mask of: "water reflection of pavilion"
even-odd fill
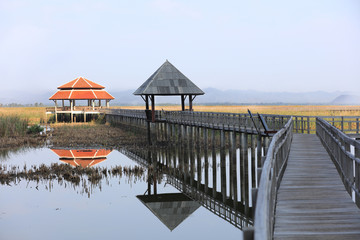
[[[53,152],[59,156],[59,160],[75,167],[80,166],[85,168],[87,167],[91,167],[97,164],[106,160],[108,155],[112,152],[112,150],[106,149],[51,149]]]
[[[175,229],[179,225],[189,216],[199,208],[200,204],[190,198],[182,193],[170,193],[166,194],[141,195],[136,196],[157,218],[171,231]]]
[[[178,150],[172,149],[167,149],[157,150],[157,152],[122,149],[121,152],[144,167],[155,170],[154,174],[155,178],[148,182],[148,186],[147,195],[136,196],[171,230],[171,226],[176,226],[197,209],[196,205],[201,205],[216,215],[227,221],[239,229],[253,225],[252,210],[249,198],[250,189],[239,189],[239,193],[226,194],[226,190],[229,186],[225,186],[230,183],[231,188],[236,188],[241,184],[236,183],[244,179],[237,170],[229,176],[223,168],[216,170],[217,164],[210,166],[205,159],[198,154],[194,154],[188,149],[182,149]],[[179,199],[172,197],[165,201],[162,194],[157,194],[156,190],[156,172],[160,174],[165,174],[166,183],[171,185],[180,191]],[[176,210],[176,207],[181,205],[180,195],[185,195],[194,201],[187,202],[195,206],[187,208],[188,214],[185,216],[176,216],[180,210]],[[162,217],[162,207],[164,212],[169,215],[173,214],[173,218],[184,218],[176,225],[171,223],[170,216]],[[151,193],[151,184],[153,184],[153,193]],[[208,174],[211,170],[213,174]]]

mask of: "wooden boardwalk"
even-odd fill
[[[275,218],[274,239],[360,239],[360,211],[347,193],[338,173],[332,161],[316,135],[306,135],[294,134],[288,164],[278,191]]]

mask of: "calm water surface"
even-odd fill
[[[101,180],[100,185],[94,186],[89,186],[90,191],[85,191],[81,185],[77,186],[63,181],[31,181],[23,180],[17,183],[0,185],[0,239],[145,239],[242,239],[242,231],[204,207],[195,201],[174,198],[164,199],[160,201],[147,200],[143,202],[139,200],[138,195],[143,195],[147,196],[148,184],[145,177],[123,177],[111,177]],[[49,166],[53,163],[66,164],[60,161],[58,155],[48,148],[26,149],[0,157],[0,165],[5,166],[19,166],[21,170],[26,165],[28,169],[33,165],[45,164]],[[96,164],[96,167],[135,166],[139,164],[116,150],[113,150],[104,160]],[[164,193],[178,193],[172,196],[181,196],[180,192],[164,180],[157,184],[157,194],[161,196],[169,196]]]

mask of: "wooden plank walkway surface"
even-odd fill
[[[360,210],[351,199],[350,195],[346,191],[334,164],[316,135],[310,135],[294,134],[294,136],[287,166],[278,192],[275,217],[274,239],[360,239]]]

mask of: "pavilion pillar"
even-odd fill
[[[189,111],[190,111],[194,110],[192,108],[192,104],[193,98],[192,100],[192,95],[189,95]]]
[[[111,100],[106,100],[106,107],[109,108],[109,101]]]
[[[64,108],[64,99],[62,99],[62,108]]]
[[[146,110],[149,110],[149,95],[145,95],[145,98]]]
[[[57,100],[54,100],[55,104],[55,123],[57,123]]]
[[[181,95],[181,101],[182,111],[185,111],[185,96],[183,95]]]
[[[73,107],[74,103],[73,101],[75,100],[68,100],[70,101],[70,105],[71,115],[70,113],[71,117],[71,123],[73,123],[73,109],[74,105]]]
[[[99,99],[99,107],[101,107],[101,99]]]
[[[155,96],[153,95],[151,95],[151,100],[152,104],[151,108],[152,106],[151,112],[152,110],[152,122],[155,122]]]

